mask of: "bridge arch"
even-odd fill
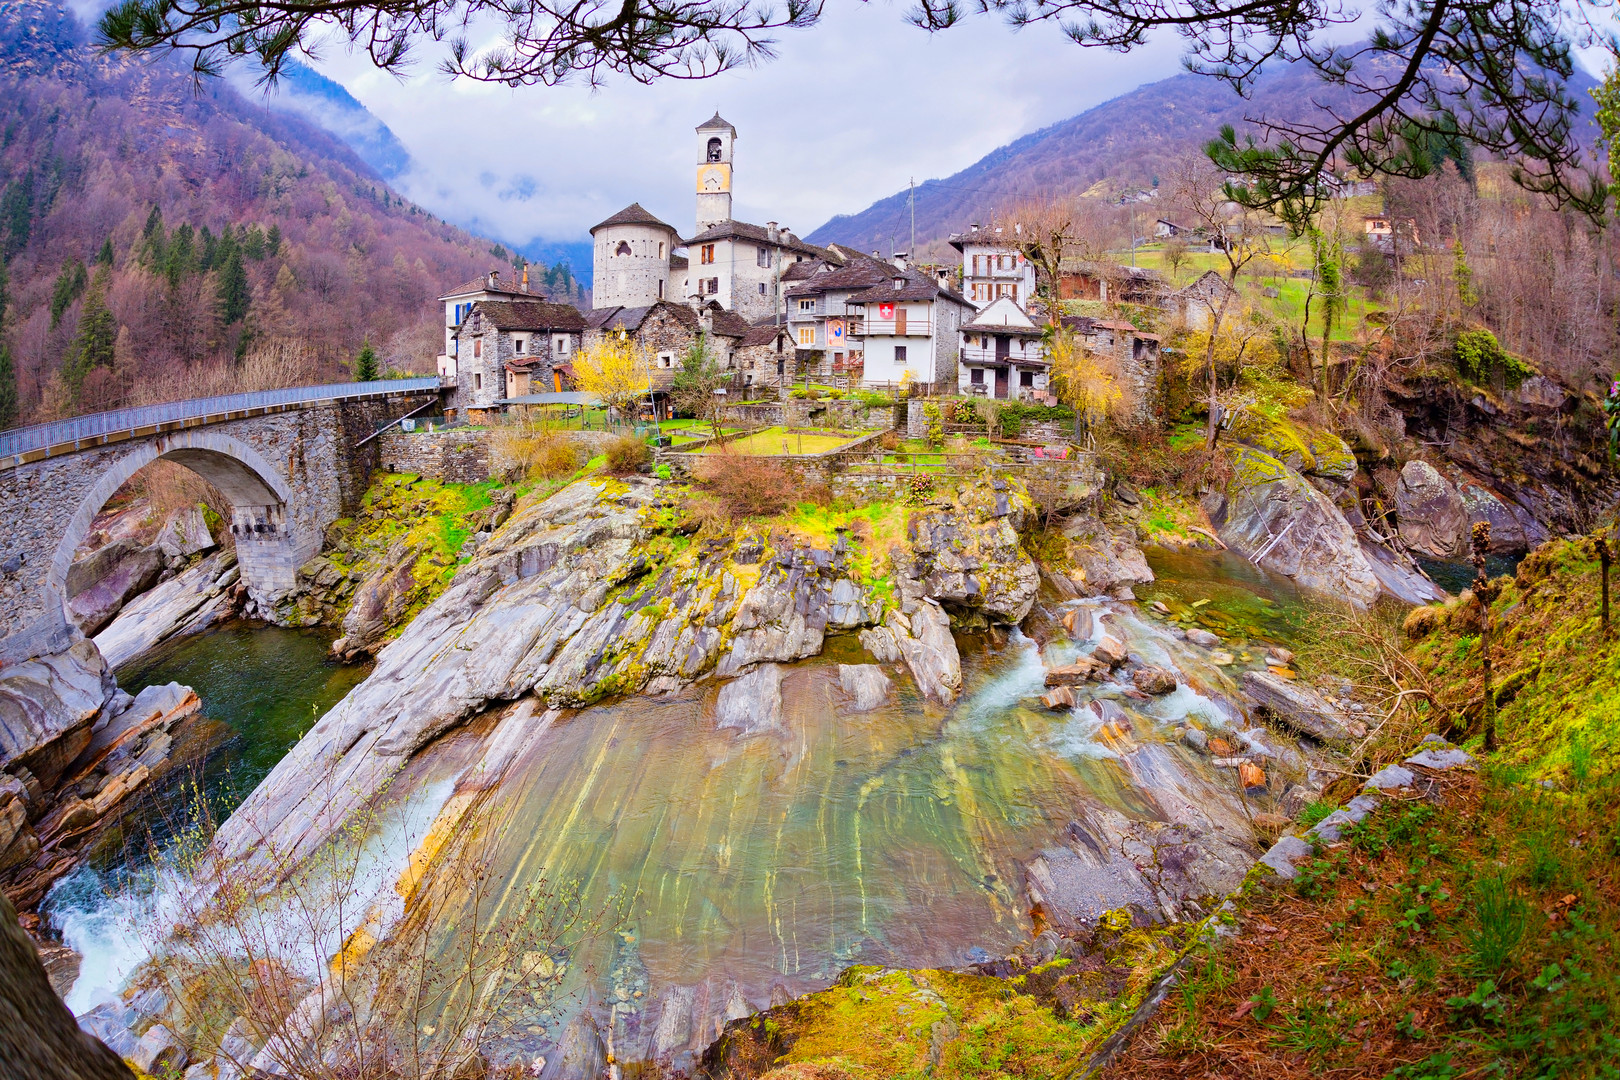
[[[117,490],[143,467],[159,459],[175,462],[207,480],[233,503],[232,531],[242,540],[277,539],[287,526],[287,508],[294,498],[293,490],[277,469],[249,444],[217,431],[198,430],[177,432],[140,444],[105,469],[79,502],[52,557],[47,580],[49,610],[65,611],[67,574],[77,550],[88,535],[97,514]],[[276,582],[254,580],[262,568],[239,541],[238,560],[244,582],[254,591],[277,592]]]

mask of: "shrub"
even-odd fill
[[[624,476],[638,472],[652,460],[652,452],[645,441],[635,436],[628,435],[618,437],[609,443],[605,452],[606,461],[605,468],[611,475]]]
[[[825,483],[808,482],[794,469],[768,458],[739,455],[722,458],[705,458],[696,468],[696,478],[706,491],[721,504],[727,517],[734,521],[757,516],[775,516],[801,503],[810,502],[824,505],[831,502],[831,492]]]
[[[546,430],[523,425],[500,426],[491,433],[490,445],[493,468],[509,481],[539,478],[552,478],[569,474],[578,469],[585,456],[578,444],[566,437]]]
[[[1460,373],[1470,381],[1479,384],[1486,382],[1499,382],[1507,388],[1515,388],[1536,371],[1528,363],[1504,350],[1490,330],[1479,328],[1460,332],[1454,347],[1454,354]]]

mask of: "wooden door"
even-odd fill
[[[903,336],[907,334],[907,310],[902,306],[897,305],[895,311],[895,334],[898,336]]]
[[[996,368],[995,397],[998,399],[1006,399],[1008,396],[1008,368]]]

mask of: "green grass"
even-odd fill
[[[718,446],[707,448],[700,452],[707,454],[726,453],[750,455],[809,455],[830,451],[853,441],[857,436],[839,433],[805,432],[791,431],[783,426],[773,426]]]

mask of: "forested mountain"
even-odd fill
[[[55,0],[8,0],[0,6],[0,255],[8,280],[0,337],[12,363],[9,382],[0,361],[0,427],[125,404],[347,376],[349,363],[368,339],[396,370],[430,370],[440,342],[434,298],[446,288],[513,261],[505,249],[444,222],[400,197],[342,142],[287,111],[252,104],[222,80],[196,85],[178,62],[101,56],[88,44],[88,31]],[[559,281],[558,299],[578,297],[578,285]]]
[[[1300,120],[1322,106],[1337,106],[1343,115],[1352,101],[1347,92],[1326,86],[1304,65],[1275,65],[1257,81],[1250,99],[1241,98],[1213,77],[1184,74],[1145,85],[1064,121],[1015,140],[954,175],[920,184],[915,191],[916,233],[920,250],[1031,195],[1087,193],[1105,199],[1152,188],[1157,178],[1169,176],[1179,158],[1197,151],[1227,123],[1244,132],[1246,116],[1263,116],[1277,120]],[[862,250],[887,247],[891,238],[907,238],[911,226],[907,191],[900,191],[855,214],[837,216],[805,237],[814,244],[844,243]],[[1578,70],[1568,87],[1590,117],[1592,103],[1587,92],[1596,82]],[[1595,127],[1581,133],[1588,141],[1596,135]]]

